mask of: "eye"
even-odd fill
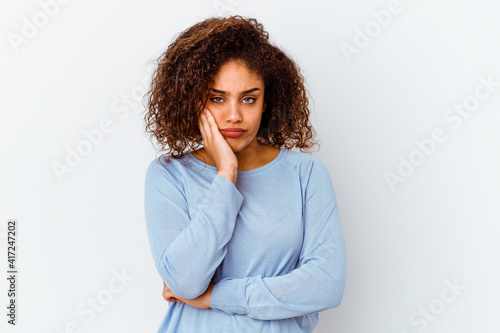
[[[256,100],[256,99],[251,97],[247,97],[243,99],[243,103],[250,104],[254,103]]]
[[[223,101],[224,100],[220,97],[214,97],[209,99],[211,100],[211,101],[215,103],[222,103]]]

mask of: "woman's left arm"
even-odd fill
[[[231,314],[237,314],[246,315],[252,318],[262,320],[275,320],[300,316],[325,310],[339,306],[344,294],[346,278],[346,248],[336,199],[332,182],[327,169],[319,159],[314,157],[313,162],[305,190],[303,210],[304,230],[304,238],[298,267],[289,273],[284,275],[272,277],[265,277],[261,275],[237,279],[226,278],[216,283],[211,293],[210,307]]]

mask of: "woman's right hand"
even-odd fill
[[[207,109],[199,115],[199,125],[204,144],[204,148],[216,166],[217,170],[217,174],[225,177],[232,181],[235,184],[236,183],[238,166],[238,160],[236,156],[222,134],[220,132],[217,124],[210,110]]]

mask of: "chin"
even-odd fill
[[[236,146],[230,145],[231,148],[234,153],[237,153],[245,149],[247,147]]]

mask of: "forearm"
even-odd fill
[[[300,316],[336,307],[340,304],[344,294],[346,274],[346,262],[342,244],[335,260],[323,267],[316,266],[312,263],[306,264],[285,275],[273,277],[254,276],[241,279],[224,279],[215,285],[211,297],[211,307],[232,314],[246,315],[252,318],[262,320],[276,320]]]
[[[182,193],[173,189],[172,183],[152,181],[158,179],[171,181],[168,177],[160,178],[161,174],[155,177],[151,176],[147,186],[145,203],[147,227],[151,250],[159,274],[176,295],[186,298],[195,298],[206,290],[215,271],[222,261],[226,253],[226,244],[231,239],[234,228],[236,217],[241,206],[243,198],[234,185],[225,177],[215,175],[213,181],[197,206],[196,212],[190,217],[187,200]]]

